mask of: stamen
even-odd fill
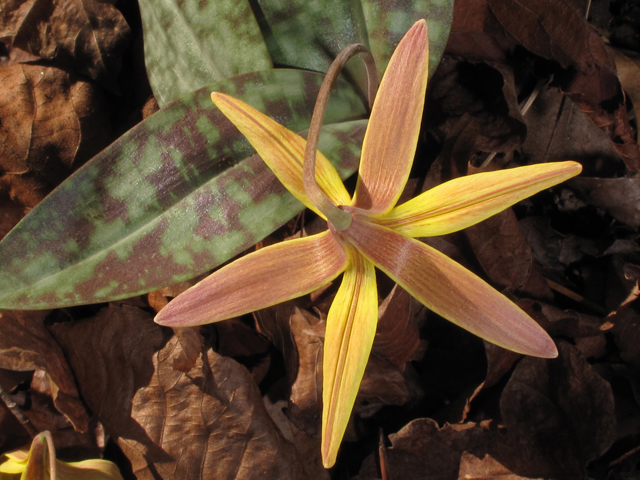
[[[305,190],[310,200],[327,218],[336,230],[341,231],[345,230],[351,225],[352,215],[341,209],[330,200],[318,185],[315,176],[315,164],[318,141],[324,114],[332,88],[341,70],[349,59],[358,54],[362,54],[367,71],[368,83],[368,95],[369,107],[372,108],[378,84],[375,63],[372,55],[363,44],[352,44],[343,50],[332,63],[322,83],[314,109],[308,135],[304,157],[303,178]]]

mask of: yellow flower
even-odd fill
[[[50,433],[46,431],[39,434],[33,439],[30,449],[24,448],[0,455],[0,480],[123,480],[116,465],[106,460],[96,459],[68,463],[57,460],[53,441]]]
[[[428,75],[428,42],[426,21],[418,21],[401,41],[389,63],[374,104],[365,136],[355,195],[351,198],[330,162],[318,151],[313,169],[304,168],[305,140],[239,100],[214,91],[212,101],[242,132],[288,190],[306,206],[328,220],[329,229],[321,234],[280,243],[254,252],[222,268],[169,303],[155,318],[158,323],[171,326],[199,325],[235,317],[312,292],[344,273],[342,283],[328,313],[324,350],[323,381],[322,458],[326,468],[333,466],[351,413],[372,346],[378,315],[378,300],[374,267],[381,270],[431,310],[488,341],[517,352],[548,358],[558,356],[554,342],[539,325],[513,303],[467,269],[415,238],[449,234],[480,222],[531,195],[581,173],[581,166],[574,162],[551,163],[467,176],[442,184],[401,205],[396,205],[409,176],[420,129]]]

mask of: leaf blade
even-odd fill
[[[252,71],[265,70],[273,66],[267,49],[248,1],[244,0],[229,0],[176,2],[169,0],[141,0],[140,7],[144,38],[145,61],[150,83],[159,106],[163,107],[181,96],[211,83]]]
[[[301,210],[302,206],[287,194],[260,159],[255,157],[243,137],[224,119],[225,128],[217,129],[215,116],[223,117],[211,102],[208,88],[187,96],[138,125],[82,168],[32,211],[0,244],[0,309],[38,309],[86,303],[96,303],[140,294],[189,278],[213,268],[254,244]],[[304,128],[311,116],[313,92],[321,84],[321,74],[280,69],[241,76],[215,85],[276,115],[294,129]],[[350,123],[337,123],[329,130],[323,150],[343,163],[339,173],[346,176],[355,170],[365,121]],[[343,82],[328,121],[339,121],[365,111],[358,96]],[[235,211],[228,217],[224,212],[235,205]],[[248,195],[244,188],[254,188]]]

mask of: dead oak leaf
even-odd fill
[[[113,0],[11,0],[4,3],[0,13],[0,38],[13,49],[25,52],[34,59],[48,60],[53,65],[73,70],[99,82],[113,91],[117,91],[117,77],[121,67],[121,57],[131,35],[129,27],[121,13],[115,8]],[[17,56],[16,53],[10,52],[10,56]]]
[[[112,305],[99,311],[95,316],[81,321],[56,324],[51,327],[51,331],[62,348],[74,373],[83,398],[91,410],[99,419],[109,434],[142,440],[145,436],[138,425],[131,419],[131,401],[136,392],[150,382],[154,369],[151,359],[152,355],[166,343],[165,332],[153,323],[151,315],[136,307]]]
[[[614,57],[606,48],[597,31],[586,22],[582,13],[565,0],[538,0],[524,3],[513,0],[488,0],[489,7],[504,29],[522,45],[530,51],[544,58],[557,61],[564,69],[577,69],[565,83],[564,90],[577,106],[589,116],[597,126],[607,133],[615,149],[632,172],[640,169],[640,151],[632,135],[623,94],[617,75]]]
[[[421,342],[419,335],[419,327],[426,317],[427,310],[401,287],[397,283],[379,306],[379,318],[372,352],[377,356],[388,361],[403,370],[409,361],[418,359],[423,353],[426,346],[425,342]]]
[[[119,444],[129,459],[138,479],[179,478],[184,480],[199,479],[249,479],[260,473],[262,478],[304,478],[303,469],[294,447],[282,438],[265,409],[259,392],[246,369],[235,362],[209,350],[206,356],[194,358],[193,352],[200,348],[201,338],[193,330],[166,340],[168,330],[154,323],[150,314],[138,308],[124,305],[105,308],[94,318],[70,324],[55,325],[55,333],[70,360],[87,403],[103,424],[107,432],[118,438]]]
[[[44,311],[29,312],[15,311],[5,311],[0,316],[0,368],[16,371],[32,371],[41,370],[46,373],[44,380],[48,385],[56,409],[66,417],[78,431],[87,431],[89,418],[76,387],[73,375],[62,350],[43,323],[48,312]]]
[[[520,227],[517,219],[512,209],[508,209],[482,222],[466,229],[464,233],[479,262],[492,284],[504,290],[515,292],[539,299],[551,300],[553,296],[542,274],[541,270],[535,261],[531,247]]]
[[[460,468],[457,480],[534,480],[513,473],[488,454],[481,458],[475,456],[463,451],[460,462]]]
[[[419,418],[409,423],[396,433],[388,436],[392,446],[386,450],[387,460],[385,468],[389,477],[407,480],[421,480],[425,478],[443,480],[457,480],[462,456],[466,451],[482,458],[487,452],[488,446],[498,444],[499,435],[494,424],[487,422],[480,424],[471,423],[447,425],[440,428],[434,420],[426,418]],[[357,480],[373,480],[378,478],[375,455],[366,458]]]
[[[607,54],[606,50],[597,32],[586,23],[583,13],[578,11],[572,4],[564,0],[537,0],[533,2],[520,2],[516,0],[487,0],[489,7],[500,23],[510,34],[529,50],[545,58],[557,60],[563,67],[576,66],[583,68],[589,65],[599,64],[615,72],[614,62]]]
[[[187,374],[173,369],[174,357],[182,355],[181,346],[175,337],[153,357],[155,372],[149,385],[140,389],[132,401],[132,416],[148,434],[150,439],[170,457],[161,459],[143,451],[135,441],[123,438],[118,442],[129,457],[138,478],[154,478],[155,473],[162,478],[199,479],[253,479],[259,471],[261,479],[301,479],[306,477],[295,447],[283,438],[264,407],[261,396],[248,371],[233,360],[219,355],[211,350]]]
[[[508,434],[503,444],[502,456],[496,458],[508,468],[525,476],[564,477],[581,476],[586,463],[599,457],[611,446],[616,437],[616,422],[614,400],[611,386],[589,364],[575,347],[565,342],[559,342],[559,357],[551,361],[525,356],[517,366],[503,392],[500,402],[500,409]]]
[[[0,188],[7,190],[13,199],[28,207],[34,206],[53,188],[84,162],[107,145],[110,138],[110,126],[101,108],[102,94],[95,85],[81,80],[74,75],[57,68],[18,64],[0,69],[0,175]]]
[[[617,220],[634,228],[640,227],[640,178],[604,178],[583,177],[571,180],[570,186],[578,192],[583,200],[587,203],[602,209],[613,216]]]
[[[637,285],[628,297],[617,310],[607,317],[607,320],[613,324],[612,333],[620,351],[620,357],[638,372],[640,372],[640,302],[638,298],[639,291]]]

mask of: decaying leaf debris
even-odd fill
[[[561,478],[626,479],[640,476],[640,307],[638,301],[640,272],[637,104],[640,81],[632,75],[640,30],[629,15],[634,7],[624,0],[531,0],[525,8],[516,0],[456,0],[452,32],[443,60],[430,81],[425,118],[412,177],[403,198],[409,198],[447,180],[470,173],[569,159],[582,163],[583,176],[542,193],[485,222],[458,233],[425,241],[485,279],[533,317],[557,342],[560,357],[550,360],[524,357],[486,343],[430,313],[386,277],[378,277],[380,314],[374,347],[336,467],[323,470],[319,446],[322,387],[322,354],[327,311],[337,291],[336,282],[304,297],[216,325],[172,330],[152,323],[153,314],[190,285],[186,283],[122,301],[56,310],[0,312],[0,386],[6,401],[25,415],[32,429],[51,432],[61,461],[103,457],[115,461],[126,479],[356,478],[361,479]],[[150,89],[141,68],[142,34],[138,13],[124,2],[34,0],[5,3],[0,10],[0,138],[0,232],[2,236],[62,180],[142,117]],[[0,401],[0,454],[30,444],[30,436],[9,407]],[[321,222],[307,211],[270,235],[256,248],[287,238],[317,232]]]

